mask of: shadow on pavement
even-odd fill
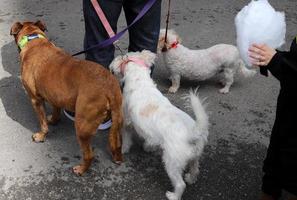
[[[30,100],[26,93],[21,81],[20,76],[20,69],[19,54],[16,46],[14,42],[9,43],[4,45],[1,49],[2,63],[3,69],[11,75],[0,80],[0,97],[7,115],[9,117],[33,133],[40,129],[39,122],[31,104]],[[60,130],[57,132],[67,132],[66,136],[67,135],[76,133],[73,127],[73,123],[69,120],[62,114],[62,119],[60,123],[56,126],[49,126],[49,132],[55,132],[55,129]],[[51,112],[50,106],[46,106],[47,110],[47,114]],[[51,137],[51,133],[47,136]]]
[[[8,116],[15,121],[19,123],[26,128],[30,130],[37,130],[38,126],[37,119],[34,112],[29,99],[26,94],[19,77],[20,73],[20,65],[18,55],[17,48],[14,42],[10,42],[2,47],[1,50],[2,61],[3,69],[8,72],[11,76],[4,78],[0,80],[0,96],[7,115]]]

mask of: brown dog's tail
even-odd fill
[[[122,102],[121,95],[118,96],[121,97],[120,100],[111,102],[111,116],[112,124],[111,128],[109,132],[109,143],[113,160],[116,164],[120,164],[123,160],[121,151],[122,145],[122,141],[121,130],[123,123],[123,119]]]

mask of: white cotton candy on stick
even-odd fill
[[[260,44],[266,44],[273,48],[278,48],[285,43],[286,25],[285,20],[285,16],[284,12],[278,12],[269,4],[268,0],[259,0],[257,1],[253,0],[239,12],[235,18],[236,31],[237,35],[237,45],[241,56],[247,66],[251,66],[250,60],[248,54],[248,49],[253,43]]]

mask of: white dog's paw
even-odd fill
[[[124,145],[123,143],[122,148],[122,154],[125,154],[129,152],[131,145]]]
[[[186,173],[185,176],[185,180],[189,185],[190,183],[190,185],[195,183],[197,181],[197,177],[193,177],[190,173]]]
[[[145,143],[144,142],[143,149],[144,151],[148,153],[151,153],[155,151],[155,149],[151,146]]]
[[[167,199],[170,200],[180,200],[176,194],[172,192],[168,191],[167,190],[166,195]]]
[[[178,89],[179,88],[171,86],[169,89],[169,92],[172,93],[176,93]]]
[[[226,94],[229,93],[229,88],[223,87],[225,88],[223,88],[218,91],[222,94]]]

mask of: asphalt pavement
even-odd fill
[[[165,191],[173,188],[163,166],[162,160],[158,154],[144,152],[140,144],[135,144],[129,154],[125,155],[125,162],[119,166],[112,163],[107,147],[107,132],[98,131],[93,141],[96,157],[89,171],[80,178],[71,172],[71,167],[79,162],[80,154],[73,123],[63,116],[61,122],[56,126],[51,126],[46,142],[39,144],[33,143],[31,137],[39,128],[36,116],[20,81],[20,66],[17,48],[13,39],[9,34],[11,25],[17,21],[42,19],[48,27],[47,36],[58,46],[70,53],[74,53],[82,49],[84,30],[84,25],[81,0],[0,0],[0,146],[0,200],[47,200],[51,199],[118,200],[160,200],[165,199]],[[209,141],[201,160],[200,173],[198,180],[194,185],[187,186],[183,196],[183,200],[256,200],[260,192],[262,163],[265,156],[275,115],[276,101],[279,89],[279,83],[272,77],[266,78],[258,74],[252,78],[247,79],[237,76],[229,94],[223,95],[218,92],[220,86],[215,79],[202,82],[182,80],[180,91],[173,95],[167,92],[170,85],[169,75],[164,66],[163,62],[159,59],[153,77],[162,93],[169,98],[172,103],[193,116],[193,112],[185,106],[183,97],[190,89],[199,86],[200,96],[207,97],[207,108],[210,118],[210,130]],[[183,39],[183,44],[190,48],[205,48],[220,43],[235,44],[236,38],[235,34],[234,17],[241,8],[250,1],[244,0],[173,0],[170,27],[176,30]],[[282,49],[288,49],[290,42],[296,34],[297,16],[297,0],[271,0],[272,5],[278,10],[286,11],[287,33],[287,42]],[[125,52],[128,44],[127,36],[118,43]],[[165,26],[166,1],[164,0],[162,13],[162,26]],[[125,27],[125,21],[122,15],[118,25],[119,30]]]

